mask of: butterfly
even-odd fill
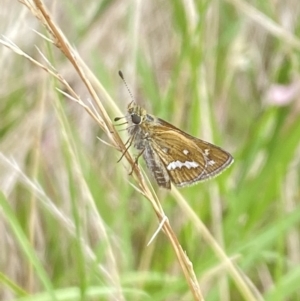
[[[132,144],[139,152],[136,162],[140,156],[143,156],[147,166],[156,180],[159,186],[167,189],[171,189],[171,183],[178,187],[183,187],[188,186],[218,175],[225,169],[232,164],[234,160],[230,153],[217,146],[192,136],[188,134],[169,123],[155,116],[148,114],[144,108],[136,104],[134,100],[129,104],[127,109],[128,113],[125,117],[128,124],[127,130],[129,135],[128,146],[126,152]],[[128,88],[121,71],[118,73]],[[115,118],[116,121],[121,118]]]

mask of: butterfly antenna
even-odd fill
[[[120,69],[118,73],[125,85],[127,89],[132,100],[132,102],[135,102],[133,95],[130,90],[125,79],[123,74],[122,71],[121,72]]]

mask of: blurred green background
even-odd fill
[[[118,70],[122,70],[135,99],[151,113],[195,136],[218,145],[232,153],[235,163],[218,178],[180,190],[194,211],[205,224],[228,256],[234,260],[257,300],[300,300],[300,215],[299,196],[300,87],[299,58],[300,4],[299,0],[279,1],[215,1],[82,1],[46,1],[49,11],[67,38],[124,115],[130,97],[118,75]],[[128,172],[130,168],[125,160],[117,163],[120,153],[97,139],[109,140],[96,123],[80,106],[62,96],[55,88],[64,88],[48,74],[1,44],[0,127],[0,249],[0,300],[55,300],[98,300],[193,300],[173,250],[164,234],[160,233],[150,246],[145,246],[157,227],[157,219],[149,203],[129,183],[136,184]],[[255,300],[242,294],[221,263],[172,194],[162,189],[149,177],[181,245],[189,257],[206,300]],[[87,104],[91,98],[72,66],[60,52],[35,32],[48,33],[21,2],[1,1],[1,34],[8,38],[30,56],[46,65],[40,50]],[[111,118],[120,115],[104,97],[99,95]],[[125,142],[127,132],[120,132]]]

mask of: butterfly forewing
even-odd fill
[[[160,119],[161,126],[153,125],[159,129],[154,130],[154,138],[150,140],[153,147],[158,154],[169,174],[172,182],[177,186],[181,187],[193,184],[218,174],[226,168],[232,161],[231,155],[220,148],[204,141],[193,137],[174,127],[170,128],[168,127],[168,123]]]

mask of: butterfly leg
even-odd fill
[[[133,163],[132,168],[129,174],[129,175],[133,175],[132,174],[134,170],[135,165],[138,165],[138,160],[140,156],[144,153],[145,149],[145,147],[137,156],[135,159],[134,164]]]
[[[128,150],[131,146],[134,139],[134,136],[130,136],[128,140],[126,141],[125,146],[128,144],[128,145],[125,150],[122,154],[118,161],[116,162],[119,163],[127,152]]]

